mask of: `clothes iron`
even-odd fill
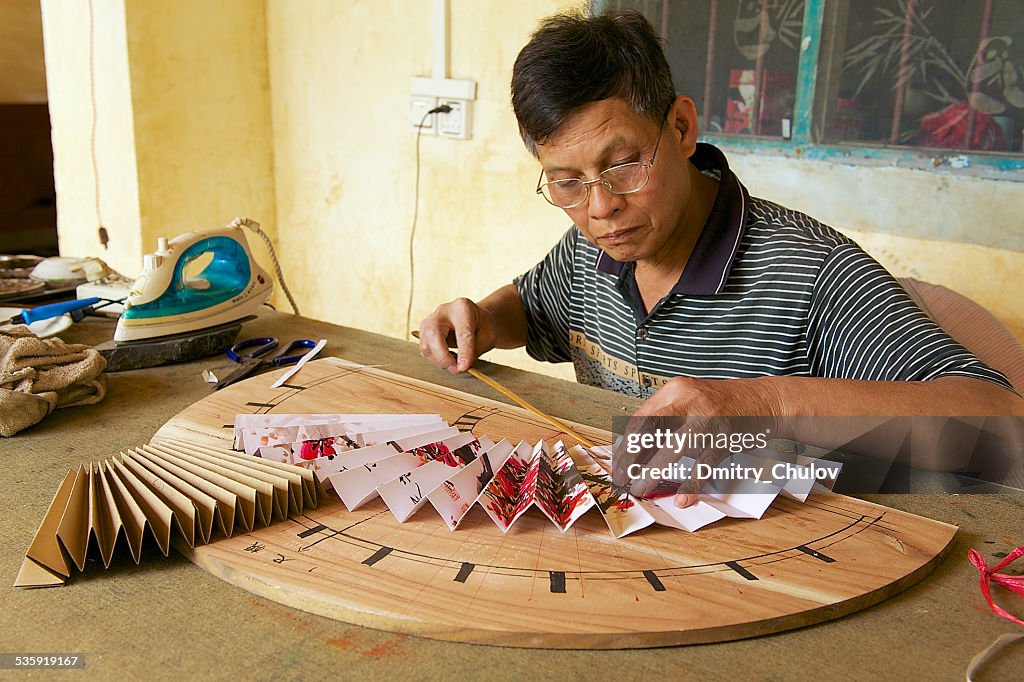
[[[113,339],[117,344],[134,343],[162,337],[182,335],[239,321],[254,314],[273,292],[273,281],[252,257],[243,229],[235,224],[230,226],[189,232],[169,240],[159,237],[156,252],[144,256],[143,269],[129,291],[123,312],[117,324]]]

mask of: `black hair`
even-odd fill
[[[554,15],[543,20],[515,61],[511,85],[512,104],[523,141],[532,154],[537,155],[536,145],[544,143],[574,111],[585,104],[613,97],[623,98],[640,115],[660,124],[675,98],[675,91],[671,71],[665,56],[661,39],[643,15],[634,11],[612,11],[593,17],[583,9]]]

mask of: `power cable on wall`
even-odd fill
[[[89,0],[88,7],[89,42],[88,57],[88,70],[89,92],[91,111],[90,152],[93,171],[95,210],[98,229],[98,238],[103,248],[108,249],[109,235],[103,223],[101,211],[99,171],[97,157],[97,103],[95,83],[95,36],[93,0]]]
[[[420,156],[420,140],[424,124],[429,116],[440,113],[446,114],[451,111],[451,107],[445,104],[431,109],[424,114],[417,126],[415,149],[415,163],[414,210],[409,239],[409,288],[405,328],[405,333],[409,333],[411,329],[411,312],[413,301],[415,282],[414,255],[414,242],[419,210]]]

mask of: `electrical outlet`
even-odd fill
[[[471,124],[472,102],[467,100],[455,99],[440,99],[439,103],[447,105],[452,109],[449,113],[437,115],[437,122],[438,134],[444,137],[460,139],[469,139],[471,135]]]
[[[414,132],[419,132],[424,135],[435,135],[437,126],[437,114],[426,115],[429,111],[437,106],[437,97],[415,94],[411,96],[409,111],[409,120]]]

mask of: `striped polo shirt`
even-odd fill
[[[645,311],[634,275],[634,263],[616,261],[590,243],[574,225],[540,263],[515,280],[528,320],[527,352],[536,359],[553,362],[573,361],[578,381],[645,399],[673,376],[718,379],[769,376],[806,376],[870,380],[919,381],[954,375],[974,377],[1011,388],[1004,376],[980,362],[926,316],[891,275],[849,238],[805,215],[751,196],[730,170],[723,154],[710,144],[699,144],[690,162],[720,183],[710,216],[676,285],[649,313]]]

